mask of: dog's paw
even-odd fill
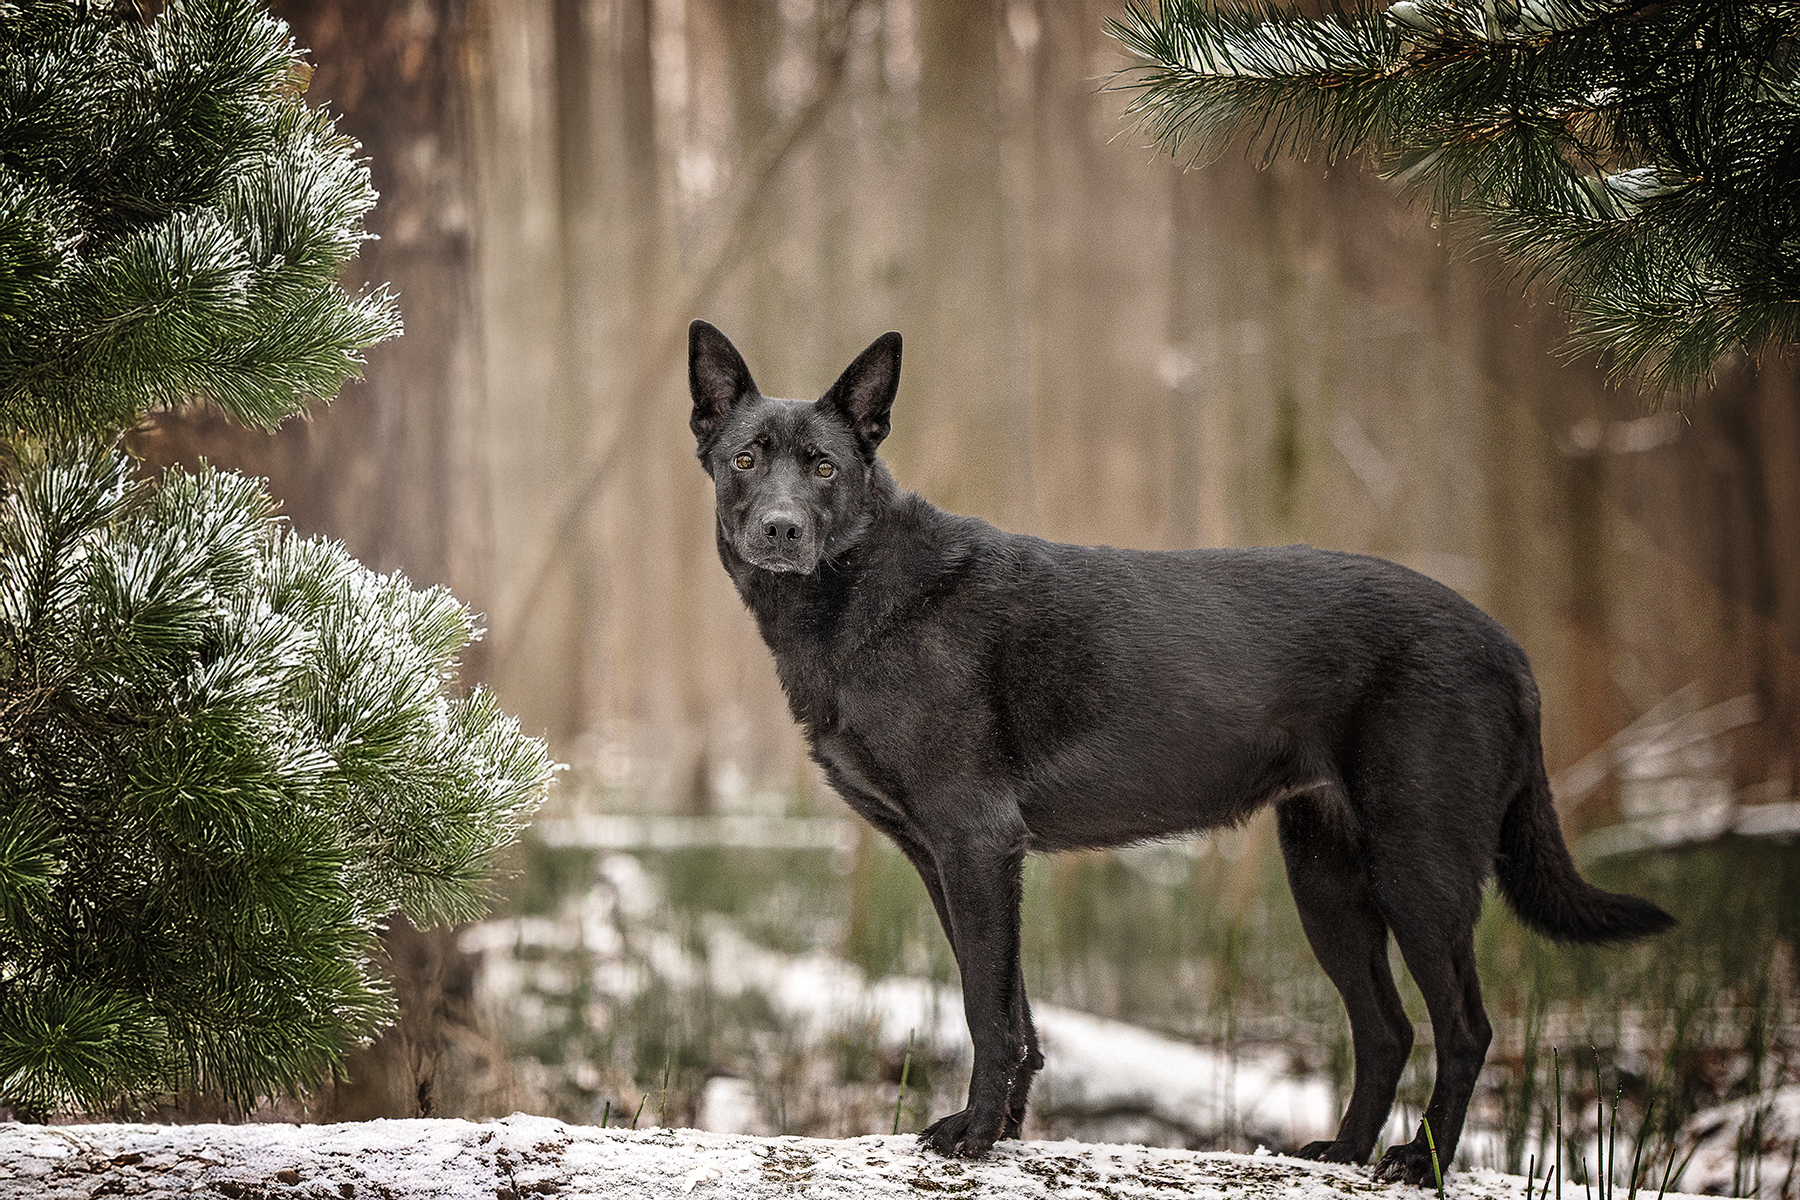
[[[971,1110],[966,1109],[940,1119],[929,1126],[920,1135],[920,1142],[937,1153],[949,1157],[978,1158],[984,1156],[1001,1134],[1003,1123],[1002,1115],[986,1119],[971,1115]]]
[[[1424,1187],[1434,1187],[1436,1183],[1431,1149],[1423,1140],[1390,1147],[1373,1170],[1373,1179],[1384,1182],[1401,1182]]]
[[[1292,1157],[1325,1162],[1355,1164],[1363,1162],[1366,1158],[1366,1153],[1358,1154],[1355,1146],[1347,1142],[1339,1141],[1319,1140],[1308,1144],[1290,1152]]]

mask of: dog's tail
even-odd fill
[[[1547,936],[1565,942],[1608,942],[1639,938],[1663,931],[1676,923],[1675,918],[1652,902],[1627,894],[1604,891],[1580,876],[1563,838],[1543,762],[1539,737],[1535,686],[1527,678],[1530,774],[1513,797],[1503,819],[1495,865],[1499,889],[1513,911],[1527,925]]]

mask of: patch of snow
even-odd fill
[[[766,1134],[770,1132],[760,1114],[756,1091],[751,1082],[735,1076],[715,1075],[706,1081],[698,1107],[697,1124],[702,1129],[722,1133]]]
[[[1041,1085],[1059,1106],[1097,1110],[1134,1108],[1186,1129],[1243,1129],[1249,1135],[1291,1146],[1333,1136],[1339,1115],[1329,1084],[1323,1079],[1294,1077],[1278,1053],[1245,1053],[1235,1056],[1171,1039],[1131,1025],[1056,1006],[1042,1006],[1034,1011],[1047,1061]]]
[[[747,849],[801,850],[811,849],[846,850],[854,846],[860,825],[851,818],[797,817],[769,814],[728,814],[713,816],[679,816],[663,814],[621,814],[581,812],[566,816],[545,816],[534,823],[534,833],[547,845],[623,851],[666,850],[693,847],[729,847]],[[730,784],[723,790],[737,795]]]
[[[1684,1122],[1679,1140],[1685,1154],[1692,1147],[1692,1158],[1678,1180],[1684,1188],[1709,1195],[1743,1195],[1775,1200],[1791,1195],[1800,1175],[1800,1085],[1788,1085],[1760,1097],[1746,1098],[1699,1111]],[[1660,1170],[1652,1182],[1660,1182]]]

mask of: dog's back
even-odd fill
[[[848,755],[896,778],[951,767],[969,779],[1000,769],[1021,811],[1031,849],[1053,850],[1114,845],[1237,822],[1273,799],[1329,784],[1343,786],[1363,721],[1399,706],[1451,707],[1438,717],[1460,721],[1491,758],[1520,757],[1511,774],[1526,775],[1522,689],[1530,685],[1523,655],[1501,627],[1444,585],[1383,560],[1302,546],[1165,553],[1063,545],[1001,531],[897,492],[875,499],[858,556],[823,569],[835,602],[828,618],[797,599],[812,588],[790,575],[751,579],[752,611],[780,614],[763,625],[796,715],[818,741],[827,770]]]

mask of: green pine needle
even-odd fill
[[[244,424],[271,429],[315,399],[329,398],[361,369],[363,351],[400,331],[398,308],[386,291],[347,295],[338,278],[365,238],[361,221],[376,199],[359,147],[301,98],[298,52],[286,28],[253,0],[176,0],[152,22],[120,21],[105,5],[72,6],[62,0],[15,0],[0,31],[0,141],[8,150],[0,174],[0,424],[44,439],[126,429],[153,411],[208,401]]]
[[[194,1088],[237,1103],[310,1086],[396,1013],[392,990],[371,964],[381,924],[397,910],[424,924],[478,915],[493,855],[515,835],[545,791],[552,764],[483,691],[455,692],[456,660],[479,629],[450,594],[366,571],[337,544],[286,535],[261,481],[207,469],[139,482],[116,437],[153,411],[205,402],[246,424],[270,429],[357,374],[366,348],[399,332],[398,308],[384,288],[349,295],[338,278],[359,249],[375,194],[358,146],[301,98],[309,74],[286,28],[257,0],[174,0],[152,21],[121,15],[128,6],[8,0],[0,9],[0,563],[0,1102],[29,1117],[105,1109],[123,1097]]]

